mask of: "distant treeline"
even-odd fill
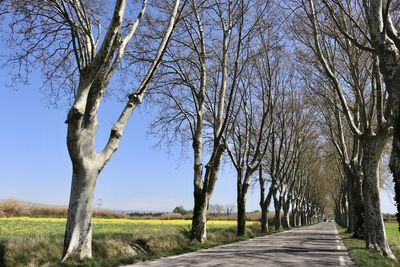
[[[0,201],[0,217],[66,217],[68,209],[66,206],[60,206],[40,204],[30,203],[13,199],[8,199]],[[93,217],[108,218],[127,218],[128,216],[126,213],[113,211],[105,209],[95,209],[93,213]]]
[[[396,222],[396,216],[395,214],[385,213],[383,214],[382,214],[384,222]]]
[[[13,199],[0,200],[0,217],[66,217],[68,210],[66,206],[62,206],[50,205],[31,203]],[[170,212],[130,212],[114,211],[106,209],[95,209],[93,216],[99,218],[123,218],[147,220],[148,219],[174,220],[178,219],[191,220],[193,215],[192,210],[187,210],[182,206],[178,206]],[[233,205],[226,205],[210,204],[209,209],[209,220],[236,220],[236,212]],[[261,213],[257,211],[247,213],[247,220],[252,221],[256,221],[260,220]],[[274,214],[270,213],[271,220]]]

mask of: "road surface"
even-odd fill
[[[226,245],[191,253],[184,254],[160,259],[155,261],[143,262],[128,266],[136,267],[145,266],[157,266],[161,267],[178,266],[246,266],[262,266],[266,267],[275,266],[294,266],[299,267],[304,266],[308,267],[315,266],[354,266],[350,259],[341,239],[337,232],[333,222],[323,222],[323,223],[301,228],[294,229],[280,233],[261,237]]]

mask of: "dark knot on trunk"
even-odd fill
[[[80,120],[83,115],[83,113],[79,111],[76,107],[72,107],[69,112],[67,116],[67,118],[65,122],[66,124],[75,123]]]
[[[112,129],[111,132],[111,136],[115,138],[120,139],[122,135],[121,134],[118,130],[114,129]]]
[[[141,96],[139,94],[135,93],[131,94],[129,96],[129,104],[131,107],[140,104],[141,100]]]

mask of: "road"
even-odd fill
[[[323,222],[323,223],[301,228],[294,229],[280,233],[261,237],[248,240],[191,253],[184,254],[160,259],[155,261],[143,262],[129,266],[135,267],[146,266],[208,266],[262,266],[266,267],[275,266],[294,266],[298,267],[305,266],[354,266],[349,257],[337,232],[333,222]]]

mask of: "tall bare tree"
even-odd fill
[[[16,45],[15,54],[10,56],[10,61],[25,68],[30,68],[35,65],[41,66],[44,72],[44,77],[50,86],[71,87],[73,92],[73,103],[67,115],[66,124],[68,125],[67,140],[68,151],[72,162],[72,180],[70,198],[64,244],[63,261],[73,254],[83,258],[92,258],[92,204],[97,177],[117,149],[125,127],[132,113],[141,102],[147,90],[148,85],[161,61],[176,22],[180,1],[176,0],[171,4],[170,17],[164,31],[164,35],[154,56],[138,88],[128,96],[126,104],[112,129],[107,143],[101,151],[97,152],[94,145],[98,127],[97,114],[103,98],[113,76],[124,57],[126,48],[133,37],[146,9],[147,1],[143,0],[139,7],[136,19],[125,18],[126,0],[115,0],[115,5],[105,33],[101,33],[101,1],[42,1],[37,0],[25,2],[10,0],[3,2],[0,8],[1,15],[10,15],[11,36]]]
[[[375,53],[379,58],[379,68],[384,78],[385,85],[389,95],[389,99],[393,114],[393,123],[394,131],[392,145],[392,151],[389,164],[395,186],[395,198],[397,209],[397,220],[399,224],[399,232],[400,230],[400,65],[399,61],[400,57],[400,36],[398,30],[399,16],[398,18],[399,5],[393,4],[391,0],[380,0],[372,1],[366,0],[362,2],[368,24],[368,31],[372,45],[375,49]],[[351,15],[346,13],[347,16]]]
[[[233,165],[237,173],[237,235],[245,235],[246,209],[246,203],[247,193],[250,186],[252,177],[259,168],[266,155],[272,130],[272,124],[273,92],[279,84],[281,76],[278,73],[283,71],[283,67],[279,65],[282,48],[278,41],[278,37],[274,36],[272,27],[259,27],[252,41],[252,47],[258,47],[250,56],[249,64],[245,66],[239,81],[239,93],[240,91],[239,104],[235,116],[235,120],[227,140],[227,151]],[[274,11],[271,7],[268,7],[268,15]]]
[[[258,27],[263,27],[258,22],[265,12],[266,1],[256,0],[228,0],[224,1],[190,1],[189,8],[176,33],[166,54],[166,59],[155,86],[158,90],[154,97],[155,102],[164,110],[153,124],[153,132],[168,140],[174,140],[178,138],[182,141],[192,143],[194,163],[194,204],[192,226],[192,238],[202,242],[206,240],[207,208],[217,180],[223,156],[226,151],[226,135],[234,120],[234,104],[238,96],[237,88],[244,68],[250,58],[244,55],[251,49],[251,42],[254,30]],[[205,161],[205,171],[202,165]]]
[[[377,60],[367,51],[358,46],[368,46],[368,40],[364,38],[357,46],[346,38],[342,38],[339,31],[351,32],[355,30],[348,27],[338,29],[333,26],[336,24],[335,17],[325,16],[331,12],[330,6],[320,2],[317,2],[318,14],[313,0],[300,2],[307,21],[307,26],[311,30],[311,34],[298,32],[302,43],[309,48],[319,62],[321,71],[329,81],[337,96],[349,127],[358,138],[362,147],[363,194],[364,198],[365,230],[365,239],[367,247],[373,248],[389,257],[394,258],[387,241],[380,207],[379,190],[379,163],[386,143],[392,132],[390,107],[385,100],[385,89],[381,82],[381,78],[377,66]],[[352,108],[347,97],[348,89],[352,91],[354,103]],[[359,122],[350,110],[355,108],[359,117]],[[337,63],[342,60],[347,69],[343,68]],[[357,17],[362,18],[359,11]],[[358,11],[353,9],[353,13]]]

